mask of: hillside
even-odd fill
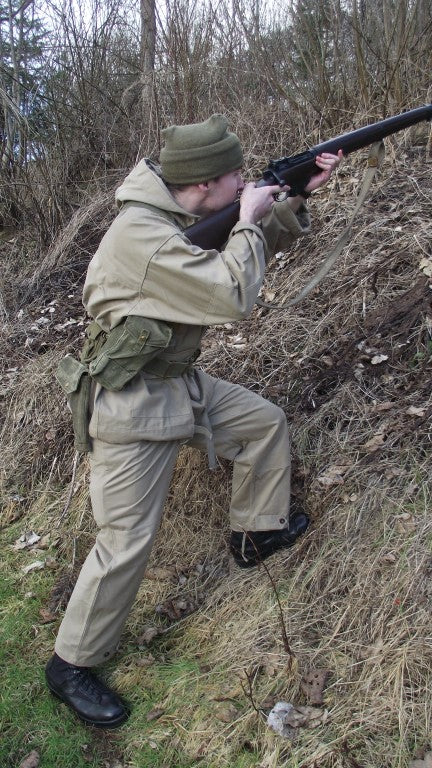
[[[356,220],[351,240],[330,275],[298,306],[282,312],[257,308],[246,322],[209,330],[200,364],[212,374],[243,384],[283,407],[293,430],[294,496],[312,517],[313,525],[295,549],[271,559],[267,567],[245,574],[233,566],[227,553],[230,464],[223,461],[212,474],[205,458],[185,448],[180,456],[157,544],[115,664],[105,674],[135,706],[130,722],[116,734],[102,737],[76,722],[45,690],[42,671],[79,566],[92,543],[94,527],[89,507],[87,459],[74,456],[69,416],[52,372],[62,354],[79,349],[86,320],[80,298],[86,265],[113,215],[112,198],[102,193],[80,207],[38,264],[23,231],[0,242],[2,343],[1,540],[4,581],[2,604],[3,681],[1,765],[14,768],[34,749],[43,768],[82,766],[121,768],[204,766],[208,768],[401,768],[429,766],[432,674],[431,609],[432,537],[431,533],[432,297],[432,149],[426,125],[421,132],[406,132],[386,140],[387,156],[369,198]],[[315,232],[270,264],[262,297],[278,304],[301,289],[327,255],[348,218],[363,173],[365,154],[359,153],[346,160],[333,182],[310,199]],[[287,739],[267,726],[267,715],[278,700],[306,706],[312,702],[309,674],[324,691]],[[35,544],[17,539],[31,530],[41,537]]]

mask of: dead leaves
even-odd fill
[[[420,260],[419,267],[419,269],[428,277],[432,277],[432,259],[427,257],[425,257]]]
[[[301,688],[308,702],[313,705],[319,705],[323,704],[323,694],[326,683],[331,674],[330,670],[321,668],[311,669],[302,677],[301,684]]]
[[[144,576],[146,579],[158,581],[171,580],[175,578],[177,574],[177,570],[174,565],[170,567],[154,567],[146,569]]]
[[[238,710],[233,702],[226,701],[216,703],[213,710],[213,714],[216,719],[223,723],[230,723],[237,719],[238,715]]]
[[[291,740],[295,739],[298,735],[298,730],[301,728],[313,729],[326,722],[328,718],[328,711],[310,706],[294,705],[290,702],[285,702],[281,701],[276,704],[268,715],[267,722],[268,726],[278,734]]]
[[[39,753],[35,750],[31,751],[22,761],[19,766],[19,768],[38,768],[40,764],[40,758]]]
[[[403,513],[396,517],[395,527],[398,533],[405,535],[408,535],[416,531],[416,523],[414,518],[412,514],[408,513]]]
[[[426,408],[419,407],[415,406],[411,406],[404,412],[408,415],[419,417],[424,417],[426,413]]]
[[[146,716],[146,718],[147,722],[151,722],[155,720],[159,719],[164,715],[165,711],[164,709],[160,708],[154,708],[154,709],[148,712]]]
[[[161,629],[153,625],[149,625],[144,628],[144,630],[137,640],[137,643],[139,647],[147,646],[151,643],[153,639],[160,635],[163,631]]]
[[[33,571],[40,570],[44,569],[45,565],[45,561],[40,560],[36,560],[26,566],[22,567],[22,572],[26,575]]]
[[[13,548],[18,551],[31,548],[39,542],[40,542],[41,538],[35,531],[29,531],[22,534],[15,542]]]
[[[377,355],[373,355],[370,361],[372,365],[377,365],[388,360],[388,355],[382,354],[375,354]]]
[[[324,724],[328,718],[328,710],[323,708],[323,696],[326,684],[332,672],[325,668],[310,668],[301,678],[300,687],[306,698],[307,704],[301,705],[283,701],[273,702],[272,708],[267,717],[267,725],[279,735],[294,741],[299,734],[299,729],[303,728],[312,729]]]
[[[49,533],[42,536],[32,530],[23,533],[14,543],[11,547],[16,551],[28,551],[38,553],[53,545],[55,546],[59,543],[58,538],[54,539]],[[20,568],[25,576],[34,571],[41,570],[46,567],[51,568],[55,568],[57,564],[54,557],[48,557],[43,560],[41,559],[36,560]]]
[[[424,758],[420,759],[415,759],[409,764],[409,768],[432,768],[432,752],[428,751],[430,752],[425,753]]]
[[[361,447],[362,451],[369,453],[374,453],[384,445],[386,438],[385,428],[384,428],[379,431],[371,438],[365,443]]]
[[[336,485],[340,485],[344,483],[344,476],[349,469],[353,466],[353,462],[346,461],[329,466],[323,473],[318,476],[317,481],[320,485],[328,487]]]
[[[178,597],[166,600],[165,602],[157,606],[156,607],[156,612],[161,615],[167,617],[172,622],[178,621],[194,612],[197,606],[191,598]]]
[[[360,360],[375,366],[387,361],[389,358],[389,356],[379,351],[376,347],[368,346],[366,340],[357,343],[357,348],[361,353]],[[361,367],[362,363],[359,364]]]

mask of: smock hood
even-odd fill
[[[120,209],[125,202],[136,202],[145,204],[155,208],[159,208],[164,211],[187,218],[193,221],[199,217],[188,212],[178,204],[166,186],[160,175],[160,168],[147,159],[142,159],[126,178],[120,187],[118,187],[115,193],[115,199],[117,204]]]

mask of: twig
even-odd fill
[[[268,577],[272,587],[278,607],[282,638],[284,649],[289,658],[288,669],[291,670],[293,660],[295,655],[291,648],[288,638],[282,607],[276,585],[274,580],[266,563],[261,559],[260,554],[254,542],[248,532],[244,531],[246,536],[252,544],[255,550],[258,559],[259,565],[263,567]]]
[[[265,716],[264,710],[259,709],[255,702],[253,694],[252,673],[244,669],[244,673],[248,684],[248,689],[247,691],[240,675],[239,678],[240,684],[246,698],[250,701],[253,708],[258,714]]]
[[[75,453],[73,464],[71,481],[67,499],[64,508],[60,517],[57,523],[57,528],[60,526],[68,511],[72,498],[74,490],[77,469],[79,457],[79,453],[77,450]]]

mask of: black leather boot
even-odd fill
[[[275,552],[283,548],[291,547],[295,542],[297,538],[305,532],[309,524],[309,518],[304,512],[299,512],[291,515],[289,519],[289,527],[284,529],[253,532],[232,532],[230,540],[230,550],[237,565],[243,568],[249,568],[257,565]]]
[[[102,728],[114,728],[122,724],[127,718],[129,714],[120,698],[92,673],[89,668],[72,665],[64,661],[55,653],[46,666],[45,673],[48,686],[51,692],[70,707],[85,723]]]

